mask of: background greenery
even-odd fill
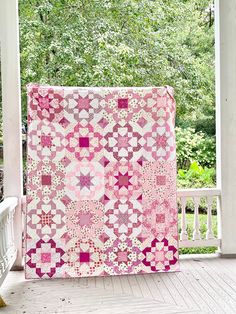
[[[202,139],[201,154],[198,159],[211,166],[215,163],[211,156],[206,158],[202,153],[207,151],[208,140],[211,148],[215,133],[214,72],[214,18],[211,0],[85,0],[20,0],[20,33],[21,61],[24,119],[26,114],[25,85],[30,82],[78,86],[133,86],[170,85],[175,88],[177,107],[176,125],[182,129],[189,128],[187,133],[198,134]],[[195,157],[188,153],[187,158]],[[195,135],[194,140],[199,140]]]
[[[215,111],[214,80],[214,13],[213,0],[59,0],[19,0],[20,14],[20,37],[22,88],[23,120],[26,121],[26,102],[25,85],[30,82],[37,82],[55,85],[90,86],[129,86],[170,85],[174,87],[177,104],[176,129],[178,171],[178,187],[211,187],[215,185]]]
[[[19,0],[21,69],[22,91],[23,123],[26,124],[26,100],[25,85],[30,82],[37,82],[55,85],[90,86],[131,86],[170,85],[174,87],[177,105],[176,130],[178,173],[178,187],[213,187],[215,183],[215,121],[214,68],[214,13],[213,0],[54,0]]]

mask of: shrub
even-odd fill
[[[216,178],[216,173],[214,168],[203,167],[199,165],[195,160],[194,162],[192,162],[188,170],[183,169],[179,169],[178,171],[177,178],[177,183],[179,188],[196,188],[209,187],[213,187],[215,186]]]
[[[210,137],[205,135],[203,132],[197,132],[192,128],[189,127],[185,129],[180,128],[176,126],[176,135],[177,155],[177,159],[178,169],[188,169],[193,161],[195,161],[200,165],[204,167],[214,167],[216,162],[215,145],[215,137],[213,136]]]

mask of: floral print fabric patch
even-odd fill
[[[27,186],[26,261],[25,265],[27,278],[54,278],[148,273],[178,270],[178,243],[176,189],[176,160],[174,127],[175,117],[175,104],[172,87],[120,88],[91,88],[55,87],[31,84],[27,86],[28,100],[28,158],[27,167],[28,175]]]

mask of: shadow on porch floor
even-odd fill
[[[194,256],[182,257],[180,262],[181,272],[175,273],[158,273],[154,274],[91,278],[43,280],[24,280],[24,272],[10,272],[2,288],[2,295],[8,306],[2,309],[0,313],[23,314],[31,314],[72,313],[83,314],[87,313],[116,314],[146,313],[150,314],[181,313],[236,313],[236,259],[220,258],[216,255],[204,255],[202,256]]]

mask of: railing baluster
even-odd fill
[[[4,269],[4,254],[3,249],[4,251],[3,239],[2,235],[4,226],[3,225],[1,217],[0,218],[0,267],[1,271],[0,274],[2,274]]]
[[[180,198],[181,206],[181,228],[180,239],[181,241],[188,240],[187,228],[186,221],[186,204],[187,200],[186,197],[182,197]]]
[[[9,223],[10,231],[10,243],[11,247],[14,247],[14,227],[13,229],[14,224],[13,217],[14,219],[14,214],[15,210],[12,210],[9,214],[10,219]]]
[[[200,228],[199,223],[199,206],[201,197],[195,196],[194,198],[193,196],[194,206],[194,225],[193,236],[193,240],[200,240],[201,238]]]
[[[3,262],[4,268],[5,268],[7,264],[6,261],[6,215],[3,215],[2,222],[2,232],[1,236],[3,241]]]
[[[0,286],[14,262],[15,261],[17,252],[15,247],[13,235],[13,217],[14,209],[18,203],[17,198],[13,197],[11,198],[7,198],[2,202],[0,204]]]
[[[6,242],[6,257],[8,257],[8,250],[10,246],[9,230],[9,214],[10,213],[6,214],[5,220],[6,226],[5,226]]]
[[[213,198],[212,196],[208,196],[206,197],[207,209],[207,226],[206,239],[214,239],[214,235],[212,229],[212,208]]]

